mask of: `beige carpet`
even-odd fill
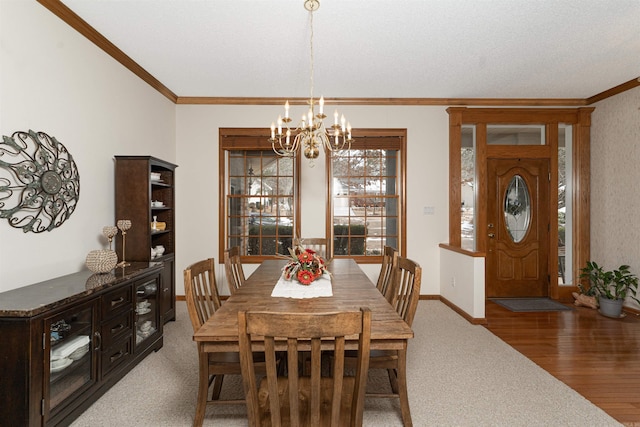
[[[420,301],[414,324],[415,339],[410,342],[408,362],[410,401],[414,426],[621,426],[613,418],[526,358],[481,326],[473,326],[439,301]],[[192,426],[197,385],[197,361],[195,345],[191,340],[192,331],[184,302],[178,302],[178,321],[166,324],[164,347],[144,360],[73,423],[73,427],[124,426]],[[364,416],[364,426],[402,426],[398,400],[380,399],[367,399]],[[247,425],[245,408],[240,405],[209,406],[204,426],[243,426]],[[240,378],[226,378],[222,393],[228,398],[241,390]],[[380,372],[370,375],[370,388],[387,387],[386,375]]]

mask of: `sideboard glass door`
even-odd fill
[[[142,282],[136,285],[136,351],[144,347],[153,342],[160,332],[159,317],[159,292],[158,279],[154,278]]]
[[[97,299],[62,312],[45,320],[45,335],[43,344],[47,355],[45,359],[44,391],[45,401],[45,418],[48,419],[65,406],[65,402],[69,402],[97,383],[97,358],[95,354],[100,345],[99,334],[96,327],[97,311]]]

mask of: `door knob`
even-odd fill
[[[489,233],[488,236],[490,238],[494,238],[495,236],[495,234],[493,233]]]

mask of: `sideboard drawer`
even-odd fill
[[[105,322],[101,326],[102,348],[107,349],[116,341],[126,336],[133,336],[133,319],[132,310],[129,310]]]
[[[110,292],[109,292],[102,296],[102,317],[105,319],[120,311],[125,307],[129,309],[133,309],[132,286],[125,286]]]
[[[128,362],[132,355],[132,341],[131,337],[127,337],[111,346],[102,352],[102,376],[103,378],[111,371],[124,363]]]

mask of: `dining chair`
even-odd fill
[[[420,295],[421,279],[421,267],[416,262],[404,257],[398,256],[396,261],[388,291],[388,300],[403,320],[411,327],[414,319]],[[411,420],[408,401],[408,394],[406,381],[407,375],[405,363],[400,363],[400,358],[397,350],[372,350],[370,356],[369,369],[387,369],[392,393],[367,393],[366,397],[394,397],[400,399],[403,420]],[[399,376],[404,380],[399,382]]]
[[[419,264],[412,260],[405,257],[398,256],[395,270],[393,273],[393,278],[390,284],[390,296],[388,300],[398,313],[403,320],[410,326],[412,325],[419,299],[421,283],[421,276],[422,270]]]
[[[386,298],[389,285],[393,277],[393,273],[395,266],[397,262],[398,253],[396,249],[390,246],[384,246],[381,270],[380,271],[377,282],[377,288]]]
[[[317,313],[261,312],[243,311],[238,312],[239,344],[249,422],[250,426],[268,425],[347,426],[361,426],[370,347],[371,323],[371,312],[367,307],[356,311]],[[311,352],[311,376],[300,376],[297,369],[288,369],[287,376],[278,376],[276,363],[277,351],[285,348],[289,366],[298,366],[299,352],[303,350]],[[354,376],[345,376],[344,356],[346,336],[357,336],[359,353]],[[250,356],[255,346],[264,347],[267,373],[257,385],[254,362]],[[321,350],[332,350],[335,356],[332,373],[328,376],[321,376]]]
[[[245,278],[240,256],[240,249],[237,245],[224,251],[224,261],[227,283],[231,294],[233,295],[237,289],[238,289],[245,283]]]
[[[184,276],[185,298],[194,333],[221,307],[215,276],[214,259],[210,258],[192,264],[184,270]],[[213,385],[210,399],[206,392],[204,396],[198,396],[198,401],[196,407],[195,425],[201,425],[204,417],[206,405],[215,403],[236,404],[245,404],[245,399],[236,399],[220,400],[220,393],[224,375],[241,375],[240,357],[237,352],[221,352],[217,353],[207,353],[208,359],[208,372],[200,372],[200,375],[206,375],[209,386]],[[264,364],[261,368],[264,372]],[[201,351],[199,346],[197,351]]]
[[[326,260],[329,258],[328,253],[328,242],[326,238],[298,238],[294,240],[294,246],[300,246],[306,249],[310,249],[315,251],[319,256]]]

